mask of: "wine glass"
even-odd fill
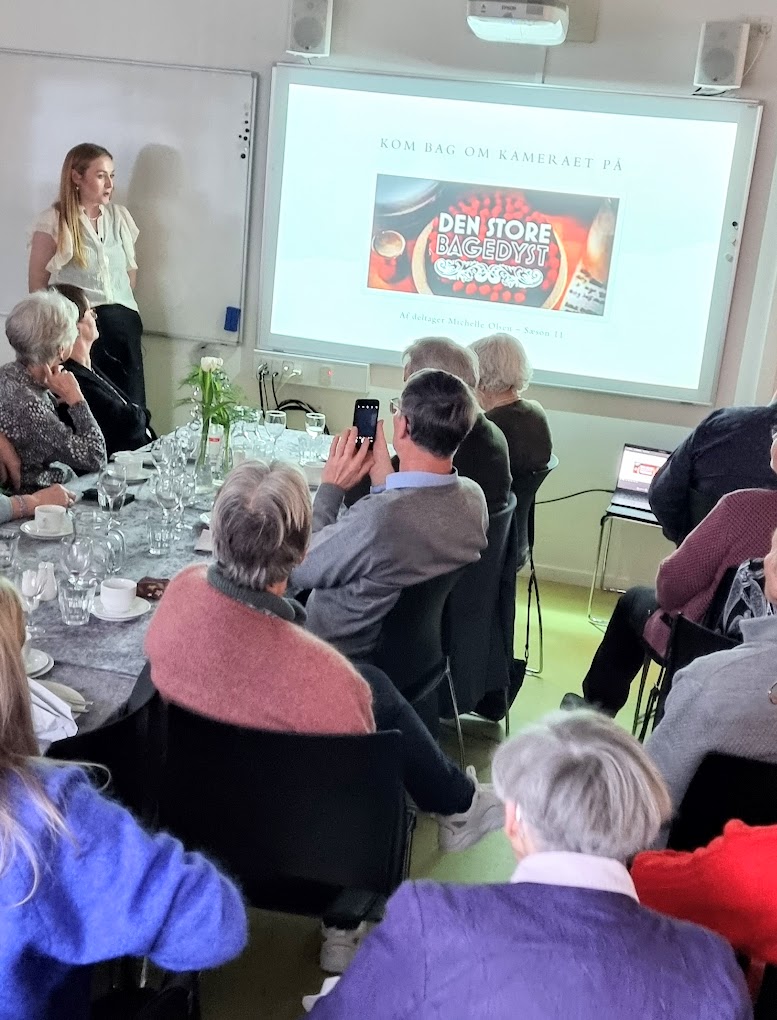
[[[312,453],[312,459],[316,460],[316,451],[318,447],[319,437],[323,434],[326,423],[326,418],[325,414],[316,412],[307,412],[305,418],[305,426],[307,434],[310,438],[310,445]]]
[[[18,571],[15,579],[15,583],[20,596],[20,600],[27,619],[26,631],[29,638],[36,638],[42,634],[41,628],[31,623],[32,614],[38,609],[46,580],[46,570],[41,563],[34,567],[21,567]]]
[[[117,501],[123,500],[127,490],[127,474],[125,465],[112,462],[102,468],[98,478],[97,488],[100,507],[109,509],[111,520],[113,520]]]
[[[175,476],[167,472],[161,472],[156,475],[151,484],[154,500],[162,510],[165,518],[169,517],[170,513],[176,509],[181,499],[180,489],[176,484]]]
[[[272,459],[275,459],[278,438],[285,432],[287,417],[285,411],[272,410],[265,413],[265,429],[273,442],[272,449]]]
[[[74,578],[83,576],[88,572],[91,565],[93,549],[93,544],[91,538],[77,537],[63,540],[60,555],[60,564],[67,575]]]

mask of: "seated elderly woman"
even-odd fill
[[[480,339],[471,345],[471,349],[477,356],[479,366],[478,399],[487,417],[501,429],[507,441],[513,478],[546,467],[552,452],[552,439],[545,412],[537,401],[525,399],[523,394],[531,379],[532,370],[522,343],[510,334],[498,333]]]
[[[416,1019],[485,1017],[496,1020],[530,1017],[534,1020],[607,1020],[703,1017],[707,1020],[746,1020],[751,1014],[744,978],[730,947],[718,935],[641,907],[625,864],[638,851],[650,845],[670,810],[669,797],[660,777],[637,742],[603,716],[587,711],[550,716],[498,748],[491,768],[494,785],[504,802],[504,828],[518,863],[510,884],[459,886],[426,882],[404,884],[389,902],[384,922],[365,939],[351,966],[329,994],[317,1002],[310,1015],[317,1020],[369,1017],[374,1020],[411,1016]]]
[[[306,480],[296,467],[281,463],[244,462],[232,471],[217,496],[211,517],[214,564],[188,566],[173,579],[161,600],[147,633],[146,646],[154,685],[165,699],[210,718],[245,727],[303,733],[354,734],[397,728],[403,735],[405,786],[420,809],[437,815],[440,848],[445,851],[464,850],[501,824],[501,804],[491,788],[478,782],[472,766],[464,774],[444,755],[412,708],[381,670],[365,665],[360,673],[335,649],[302,628],[306,612],[300,604],[284,597],[291,570],[303,560],[311,537],[312,508]],[[328,929],[322,955],[323,969],[341,970],[333,960],[338,942],[358,939]]]
[[[68,482],[78,472],[96,471],[107,456],[103,436],[73,374],[62,370],[62,362],[69,356],[77,335],[77,311],[74,305],[60,294],[51,292],[36,292],[17,304],[6,318],[5,328],[8,339],[16,354],[15,362],[0,367],[0,430],[14,446],[21,460],[20,492],[30,493],[49,485]],[[57,413],[58,401],[67,405],[72,427],[62,422]]]
[[[145,407],[135,403],[92,362],[92,348],[99,338],[96,315],[83,288],[70,284],[57,284],[53,288],[74,304],[78,313],[78,335],[69,357],[63,367],[73,373],[104,436],[108,457],[120,450],[135,450],[154,440],[156,436],[149,426],[150,414]],[[66,422],[71,422],[69,411],[66,407],[60,415]]]

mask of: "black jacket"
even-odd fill
[[[693,527],[692,502],[695,496],[705,498],[709,509],[726,493],[745,488],[777,488],[777,479],[770,465],[771,427],[777,426],[777,402],[766,406],[720,408],[705,418],[676,449],[654,478],[649,491],[650,505],[667,539],[680,543]]]
[[[89,369],[70,358],[63,367],[76,376],[83,394],[105,438],[108,457],[119,450],[135,450],[145,445],[156,437],[150,426],[150,415],[146,408],[134,403],[96,367]],[[67,407],[60,407],[60,416],[67,421]]]

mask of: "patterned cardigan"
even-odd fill
[[[74,474],[98,470],[107,456],[103,435],[85,400],[69,408],[72,427],[63,423],[57,415],[55,399],[49,391],[35,382],[21,363],[15,362],[0,367],[0,428],[17,450],[22,464],[21,493],[29,493],[56,483],[64,483],[73,478]]]

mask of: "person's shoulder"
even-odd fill
[[[751,511],[762,512],[772,510],[777,514],[777,489],[753,488],[735,490],[723,495],[716,506],[715,511],[719,508],[731,515],[738,515],[744,512]]]
[[[46,233],[55,236],[58,231],[60,218],[58,210],[52,205],[41,212],[36,219],[32,229],[33,233],[37,232]]]
[[[480,412],[477,417],[474,426],[463,442],[472,445],[486,445],[502,448],[507,452],[507,443],[503,432],[494,421],[487,417],[485,413]]]
[[[298,624],[278,617],[272,617],[273,621],[282,633],[284,645],[293,656],[305,656],[333,675],[359,683],[362,679],[353,665],[335,648]],[[297,665],[301,663],[297,657]]]
[[[208,590],[207,581],[207,565],[195,563],[185,567],[173,576],[162,597],[162,601],[167,600],[167,606],[173,597],[184,593],[189,594],[200,591]]]

